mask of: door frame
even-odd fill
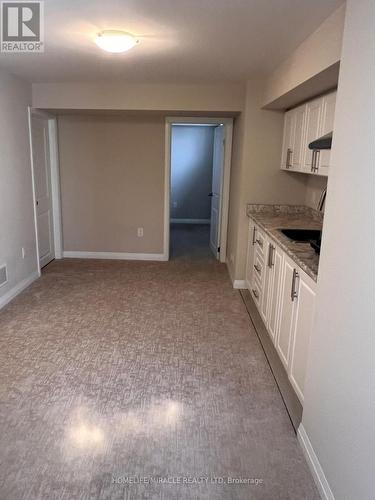
[[[221,188],[220,233],[219,237],[220,253],[219,261],[225,264],[226,260],[227,234],[229,209],[230,177],[232,149],[233,125],[233,118],[215,117],[173,116],[167,116],[165,120],[165,170],[164,185],[165,189],[164,196],[164,239],[163,260],[169,260],[170,230],[170,200],[171,178],[171,144],[172,124],[201,125],[218,125],[223,124],[225,128],[224,161]]]
[[[63,256],[62,227],[61,206],[60,183],[59,158],[58,151],[58,138],[57,117],[46,112],[28,106],[28,120],[29,134],[30,158],[32,181],[32,189],[34,209],[34,218],[36,246],[37,261],[39,276],[41,272],[40,264],[37,220],[36,199],[35,176],[33,157],[32,128],[32,117],[38,115],[47,119],[48,123],[49,155],[49,161],[51,172],[51,186],[52,206],[53,232],[55,255],[55,259],[61,259]]]

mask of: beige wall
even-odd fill
[[[241,204],[239,198],[241,191],[242,171],[245,124],[244,113],[234,119],[233,134],[231,170],[230,185],[229,207],[228,222],[227,249],[227,260],[228,270],[232,281],[243,278],[238,278],[236,274],[236,269],[238,245],[238,238],[240,210]]]
[[[245,276],[245,263],[246,259],[248,219],[246,215],[246,203],[281,203],[304,204],[306,195],[306,175],[295,175],[280,170],[280,161],[283,127],[283,113],[261,109],[264,86],[264,81],[249,81],[247,86],[245,110],[242,117],[236,120],[232,169],[228,245],[227,251],[232,279],[243,280]],[[229,261],[233,255],[233,262]]]
[[[328,193],[324,232],[320,258],[318,288],[314,328],[311,336],[305,393],[303,425],[333,493],[325,498],[373,500],[374,496],[375,402],[375,343],[374,336],[375,314],[375,261],[374,256],[375,240],[374,219],[375,153],[374,146],[375,124],[375,67],[374,63],[375,43],[374,21],[375,17],[375,2],[371,0],[348,0],[346,24],[344,33],[343,52],[335,118],[335,135],[332,152],[332,164],[328,185]]]
[[[58,117],[64,251],[75,251],[143,253],[163,254],[164,172],[164,117],[160,116],[125,117],[119,116],[81,115],[66,115]],[[144,238],[137,238],[137,227],[144,227]]]
[[[0,265],[6,263],[8,270],[8,283],[0,288],[0,302],[17,286],[37,271],[36,245],[34,223],[31,173],[27,108],[31,103],[31,89],[30,85],[16,78],[0,72],[0,184]],[[26,257],[22,260],[21,247],[25,247]]]
[[[320,27],[305,40],[268,78],[266,82],[264,95],[262,101],[262,105],[268,105],[282,96],[295,89],[312,78],[321,73],[340,61],[341,57],[343,31],[345,16],[345,3],[322,23]]]
[[[318,176],[312,175],[307,175],[305,202],[306,205],[312,208],[316,209],[322,192],[327,186],[327,177]]]
[[[167,84],[128,84],[124,83],[114,84],[68,83],[43,83],[33,85],[33,107],[47,109],[89,109],[167,111],[208,112],[237,112],[242,111],[245,93],[244,85],[238,84],[197,85]]]

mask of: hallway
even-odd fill
[[[232,289],[225,266],[209,256],[196,255],[193,259],[183,258],[177,249],[176,259],[166,263],[118,261],[70,260],[55,261],[48,266],[40,279],[5,308],[0,315],[1,435],[0,497],[7,500],[30,499],[209,499],[316,500],[318,496],[283,403],[239,293]],[[242,479],[244,484],[228,484],[227,477]]]
[[[185,259],[192,260],[202,260],[200,259],[214,260],[214,257],[209,245],[210,233],[210,224],[192,224],[170,223],[170,259],[173,260]]]

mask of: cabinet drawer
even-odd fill
[[[260,252],[259,253],[258,248],[255,253],[254,264],[253,263],[254,271],[253,271],[255,278],[256,278],[262,283],[264,271],[264,259]]]
[[[260,285],[259,285],[257,280],[254,280],[252,286],[251,290],[251,294],[257,306],[259,307],[261,298],[261,290]]]
[[[258,228],[256,228],[254,243],[256,247],[257,251],[263,258],[264,260],[265,248],[265,237],[263,233],[262,234]]]

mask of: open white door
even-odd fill
[[[210,247],[216,258],[219,259],[220,252],[219,247],[221,223],[221,210],[222,188],[222,184],[224,161],[224,149],[225,127],[221,125],[215,128],[214,135],[213,167],[212,184],[212,192],[211,215],[210,238]]]
[[[31,120],[32,153],[33,159],[34,183],[36,206],[36,210],[38,241],[39,259],[41,268],[46,265],[55,258],[53,216],[51,178],[48,119],[40,115],[33,114]]]

